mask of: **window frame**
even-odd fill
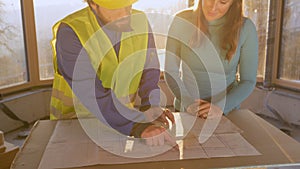
[[[281,44],[282,34],[283,28],[282,30],[283,25],[284,13],[284,1],[286,0],[276,0],[277,6],[278,7],[276,16],[277,20],[276,27],[276,32],[275,30],[277,36],[275,36],[274,47],[274,53],[273,68],[274,68],[272,72],[272,84],[276,86],[287,88],[294,90],[300,90],[300,82],[294,82],[289,80],[279,79],[279,71],[280,67],[279,66],[280,62]]]
[[[34,88],[41,86],[48,86],[52,85],[52,80],[40,80],[39,72],[38,53],[37,48],[36,31],[35,24],[34,11],[34,7],[33,0],[20,0],[20,2],[22,18],[24,42],[24,48],[25,52],[27,73],[28,77],[27,82],[9,87],[1,89],[0,90],[0,95],[3,95],[23,90]]]

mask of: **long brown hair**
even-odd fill
[[[229,62],[232,58],[235,52],[238,45],[238,43],[240,31],[244,21],[242,0],[233,0],[233,2],[231,6],[225,15],[226,19],[224,26],[217,32],[220,37],[219,45],[223,50],[227,51],[226,58]],[[194,9],[194,12],[196,16],[196,27],[203,33],[208,36],[210,36],[209,33],[208,28],[208,24],[207,20],[206,20],[202,10],[202,0],[199,0],[199,2],[197,5],[196,9]],[[200,44],[201,46],[201,37],[197,32],[197,35],[192,38],[190,42],[191,46],[199,45]]]

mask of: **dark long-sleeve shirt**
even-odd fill
[[[130,117],[131,114],[143,114],[135,110],[129,109],[119,103],[116,103],[116,99],[112,90],[108,88],[104,88],[100,79],[95,76],[95,71],[93,68],[87,53],[83,47],[74,31],[66,24],[61,24],[57,34],[57,41],[56,46],[58,70],[60,74],[64,77],[72,89],[72,81],[77,80],[83,80],[81,79],[73,79],[74,68],[80,53],[80,62],[84,64],[82,72],[84,75],[81,77],[90,78],[94,78],[95,82],[95,95],[97,103],[102,115],[111,127],[124,134],[129,135],[139,136],[143,130],[145,128],[151,124],[147,123],[137,123],[125,117]],[[152,92],[150,91],[159,91],[158,82],[160,74],[158,57],[157,56],[153,35],[152,35],[150,26],[149,25],[148,43],[148,47],[146,56],[146,60],[139,87],[138,94],[141,99],[141,103],[140,110],[146,110],[151,105],[159,105],[159,92]],[[122,33],[121,31],[104,26],[98,17],[98,22],[112,43],[117,56],[118,56],[120,47],[120,41]],[[149,98],[151,93],[151,104]],[[75,93],[80,100],[80,96]],[[131,31],[130,29],[126,31]]]

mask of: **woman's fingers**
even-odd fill
[[[195,99],[195,103],[200,103],[198,104],[203,103],[211,103],[207,101],[202,99]]]
[[[199,104],[197,112],[197,116],[201,118],[206,119],[208,117],[208,113],[209,113],[211,107],[211,103],[201,99],[197,99],[196,102],[200,103]]]
[[[205,109],[203,109],[197,113],[197,116],[201,118],[206,119],[208,116],[209,110],[210,112],[210,107],[209,107]]]
[[[208,102],[203,103],[205,102],[201,103],[203,104],[198,105],[198,107],[196,111],[196,115],[199,117],[201,117],[205,114],[209,114],[208,113],[210,109],[211,104]]]
[[[215,105],[210,103],[210,102],[200,99],[196,99],[194,104],[198,104],[197,113],[196,111],[197,116],[204,119],[208,118],[212,118],[217,117],[223,114],[223,112],[219,107]]]
[[[207,103],[200,104],[199,106],[199,110],[197,111],[200,111],[208,109],[212,106],[211,105],[208,101]]]
[[[194,115],[196,115],[201,118],[206,119],[209,115],[209,111],[210,113],[211,109],[214,109],[214,105],[209,102],[202,99],[196,99],[194,103],[189,106],[187,110],[188,110],[188,112]]]
[[[199,107],[199,103],[195,102],[196,103],[192,103],[192,104],[188,106],[187,111],[189,113],[193,115],[195,115],[197,112]]]

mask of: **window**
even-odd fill
[[[55,22],[74,11],[84,7],[88,5],[82,0],[72,2],[57,0],[48,1],[38,0],[0,0],[0,94],[10,93],[15,91],[42,85],[51,85],[53,76],[52,55],[52,50],[50,44],[52,37],[52,27]],[[274,54],[270,55],[274,59],[272,79],[272,83],[281,86],[300,89],[300,53],[298,47],[300,43],[300,1],[296,0],[284,0],[280,1],[274,0],[244,0],[244,12],[247,17],[251,18],[256,25],[259,38],[259,57],[258,80],[266,77],[265,72],[271,66],[266,64],[267,35],[274,32],[274,37],[270,37],[268,44],[268,50],[274,48]],[[193,3],[193,0],[154,0],[150,1],[146,0],[140,0],[132,7],[145,11],[155,34],[155,39],[161,64],[161,69],[163,71],[166,39],[168,28],[174,14],[180,10],[186,8]],[[277,4],[278,8],[270,21],[276,20],[278,27],[273,26],[268,27],[270,6],[274,9],[272,4]],[[276,43],[272,46],[274,39]]]
[[[279,56],[277,80],[278,79],[289,82],[299,86],[300,84],[300,51],[299,47],[300,41],[300,0],[285,0],[284,3],[281,33],[280,51]]]
[[[258,80],[262,81],[262,80],[265,75],[266,53],[268,29],[268,22],[269,16],[268,18],[269,12],[269,0],[254,0],[256,1],[250,0],[243,0],[244,4],[244,12],[245,16],[250,18],[255,24],[257,29],[259,42],[259,63],[257,73]]]
[[[45,80],[53,78],[53,71],[52,54],[52,50],[50,42],[52,38],[52,27],[57,21],[61,19],[65,16],[72,13],[72,12],[84,7],[88,5],[85,2],[80,0],[78,1],[70,1],[54,0],[48,1],[38,0],[34,0],[34,11],[37,41],[38,52],[39,66],[39,72],[40,80]]]
[[[146,0],[140,0],[136,2],[138,3],[133,4],[133,8],[144,11],[146,13],[154,34],[155,42],[158,51],[158,55],[160,63],[160,70],[164,71],[165,53],[166,43],[169,26],[171,23],[173,19],[174,14],[179,11],[188,7],[188,1],[186,0],[150,0],[152,1]]]
[[[24,42],[22,20],[20,0],[0,0],[0,60],[0,89],[1,89],[25,83],[28,81],[27,63],[26,62]]]

